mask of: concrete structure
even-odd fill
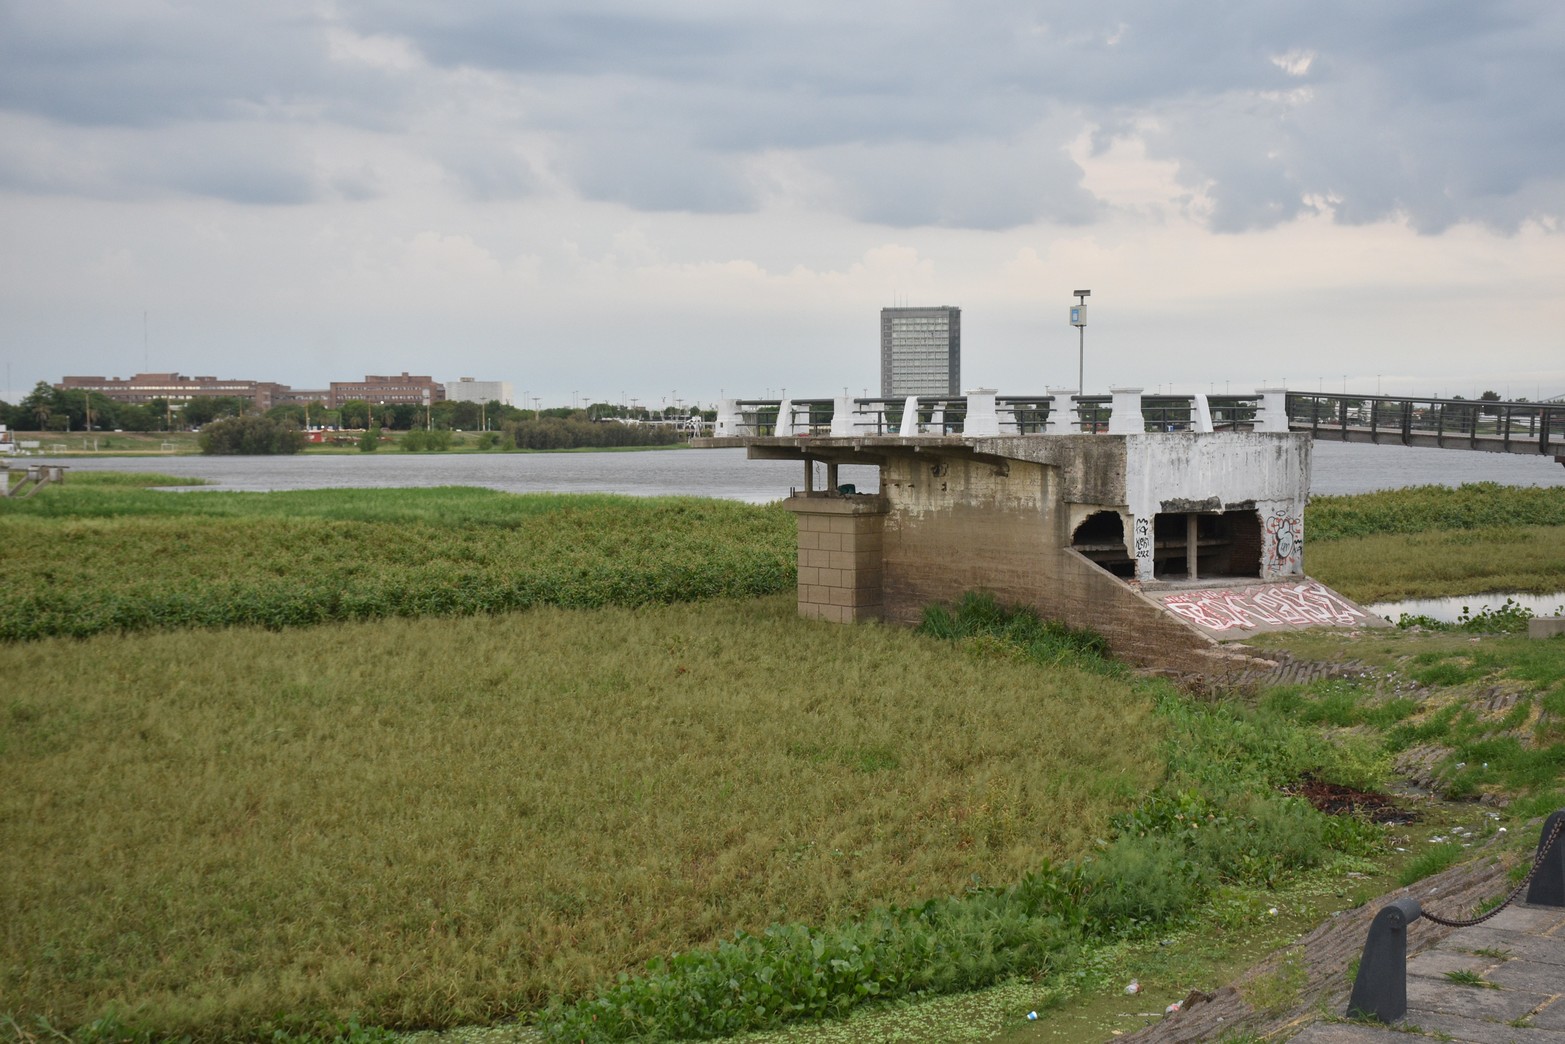
[[[948,306],[882,308],[881,313],[881,396],[891,398],[919,395],[956,395],[960,388],[960,308]]]
[[[395,376],[368,375],[360,382],[331,382],[329,406],[334,408],[346,402],[355,400],[382,405],[410,404],[415,405],[445,401],[445,387],[428,376],[414,376],[405,371]]]
[[[1303,521],[1312,444],[1308,436],[1284,431],[1147,431],[1137,389],[1117,389],[1109,433],[1013,434],[1001,432],[991,389],[967,396],[967,430],[955,435],[919,433],[915,424],[888,435],[835,434],[852,424],[802,432],[779,416],[774,434],[750,436],[726,405],[718,436],[695,443],[706,446],[746,445],[751,459],[791,459],[805,462],[805,484],[784,502],[799,518],[799,607],[802,615],[846,622],[873,618],[914,625],[928,604],[953,601],[969,590],[988,590],[1007,603],[1034,605],[1042,615],[1105,634],[1117,654],[1132,662],[1205,672],[1220,670],[1231,658],[1220,643],[1270,630],[1308,626],[1386,626],[1382,620],[1305,576]],[[840,464],[872,464],[879,468],[880,492],[870,495],[840,492],[836,478]],[[825,466],[825,484],[815,489],[817,463]]]
[[[458,381],[444,383],[446,401],[484,403],[497,401],[508,406],[513,404],[513,388],[511,382],[499,381],[478,381],[471,377],[461,377]]]
[[[128,379],[93,376],[66,376],[54,387],[59,390],[79,390],[92,392],[120,402],[140,404],[161,400],[177,405],[199,398],[231,397],[248,400],[261,410],[268,410],[279,401],[278,396],[289,391],[287,386],[269,382],[238,379],[221,379],[211,376],[190,377],[175,373],[139,373]]]
[[[1565,636],[1565,617],[1538,617],[1528,621],[1530,638],[1539,639]]]

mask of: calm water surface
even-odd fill
[[[341,487],[420,487],[444,485],[480,486],[510,492],[602,492],[644,496],[692,494],[761,503],[779,499],[805,482],[801,463],[747,460],[743,449],[596,453],[474,454],[439,455],[389,453],[277,457],[138,457],[62,459],[55,461],[80,470],[150,471],[207,480],[226,490],[263,491]],[[1482,480],[1514,485],[1565,486],[1565,469],[1550,458],[1463,451],[1319,442],[1314,447],[1311,492],[1319,494],[1344,494],[1428,484],[1458,485]],[[853,483],[864,493],[878,490],[878,470],[870,466],[842,466],[838,482]],[[817,465],[817,484],[824,485],[824,467]]]
[[[1508,600],[1530,611],[1533,616],[1551,617],[1565,614],[1565,592],[1540,595],[1499,592],[1431,599],[1414,599],[1365,605],[1364,608],[1394,622],[1403,614],[1425,616],[1444,622],[1453,623],[1465,612],[1471,618],[1486,609],[1493,611],[1501,608]]]

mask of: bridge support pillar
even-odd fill
[[[837,496],[834,487],[823,494],[790,497],[783,505],[796,514],[798,525],[798,611],[801,616],[846,623],[883,617],[883,529],[889,503],[880,496]]]

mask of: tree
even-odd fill
[[[379,426],[374,426],[366,429],[359,438],[358,447],[361,452],[374,452],[378,447],[381,435],[381,430]]]
[[[305,438],[297,426],[262,416],[251,415],[214,421],[204,426],[198,441],[204,455],[269,455],[298,453],[304,448]]]
[[[361,429],[370,427],[370,409],[369,404],[362,400],[348,400],[339,404],[337,410],[340,421],[340,426],[345,429]]]
[[[240,397],[228,396],[195,397],[184,406],[184,417],[191,426],[198,427],[217,419],[225,417],[235,417],[244,415],[252,404],[250,400]]]

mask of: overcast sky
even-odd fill
[[[1076,385],[1078,339],[1067,320],[1072,289],[1090,288],[1086,389],[1250,390],[1262,382],[1390,394],[1565,394],[1565,11],[1559,0],[1020,2],[641,0],[0,0],[0,396],[14,401],[37,381],[153,370],[280,381],[299,387],[398,371],[512,381],[518,397],[662,400],[877,390],[879,308],[898,303],[963,307],[963,384],[1019,393]]]

